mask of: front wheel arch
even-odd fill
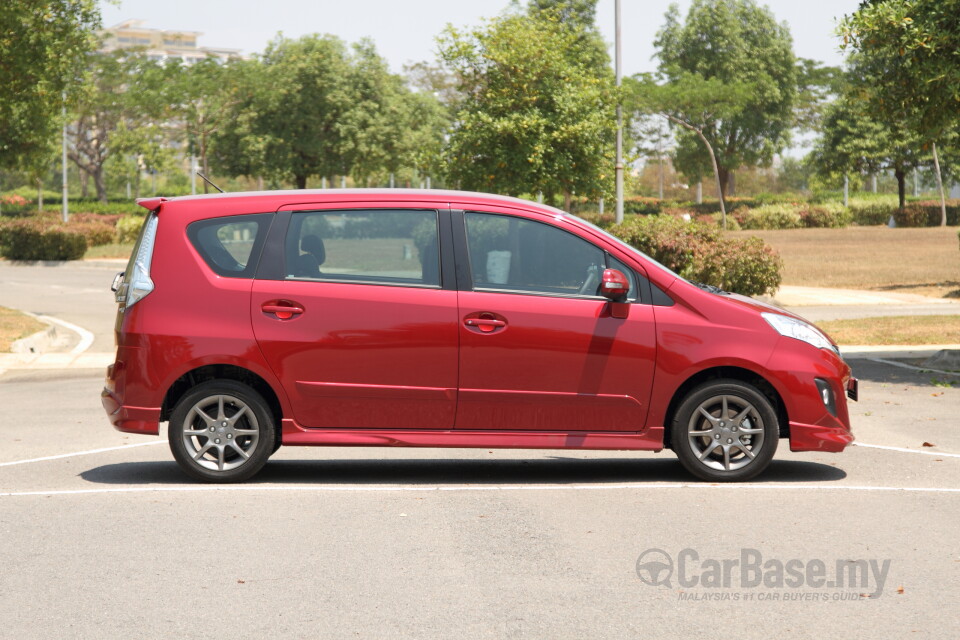
[[[664,431],[664,448],[673,449],[671,426],[675,418],[679,406],[692,390],[711,380],[729,379],[739,381],[751,385],[761,392],[771,403],[776,411],[780,430],[779,438],[789,438],[789,418],[784,401],[773,385],[760,375],[753,371],[739,367],[714,367],[696,373],[681,384],[674,393],[669,404],[663,421]]]

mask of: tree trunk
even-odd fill
[[[932,148],[935,170],[936,179],[940,196],[941,204],[941,221],[940,226],[946,226],[947,220],[945,200],[945,196],[942,179],[936,143],[933,143]]]
[[[37,181],[38,189],[38,212],[43,211],[43,185],[42,180],[38,179]]]
[[[736,196],[736,184],[735,171],[731,170],[729,171],[727,188],[725,194],[732,197]]]
[[[717,178],[719,182],[720,193],[724,197],[726,197],[728,190],[730,171],[723,167],[717,167]]]
[[[78,165],[78,174],[80,182],[81,188],[81,198],[84,199],[88,198],[88,190],[89,176],[85,170]]]
[[[571,212],[572,200],[572,195],[570,191],[565,189],[563,192],[564,202],[564,210],[569,213]]]
[[[898,194],[899,208],[902,209],[905,207],[905,180],[906,174],[903,168],[897,167],[894,172],[898,185]]]
[[[661,114],[666,118],[696,133],[708,150],[717,182],[719,201],[722,217],[722,226],[725,231],[727,227],[726,213],[724,199],[724,181],[720,176],[726,177],[727,171],[721,169],[718,165],[712,146],[703,134],[701,130],[686,122],[668,114]]]
[[[103,203],[107,203],[108,199],[104,173],[102,166],[97,166],[92,175],[93,178],[98,200]]]
[[[295,177],[296,189],[305,189],[306,187],[307,175],[296,175]]]

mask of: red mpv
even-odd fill
[[[794,451],[840,451],[853,440],[845,396],[856,399],[857,383],[833,342],[813,325],[779,308],[688,281],[596,227],[556,209],[523,200],[475,193],[426,190],[301,190],[139,200],[149,212],[126,271],[117,277],[116,361],[108,369],[102,401],[111,422],[119,431],[156,435],[165,420],[172,453],[187,475],[206,481],[227,482],[250,479],[281,445],[315,445],[649,450],[672,449],[689,472],[707,481],[745,481],[767,468],[782,437]]]

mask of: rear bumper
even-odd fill
[[[128,406],[122,405],[111,389],[105,387],[101,394],[101,402],[113,427],[121,432],[152,435],[159,435],[159,426],[160,408]]]
[[[795,452],[806,451],[840,452],[855,439],[851,431],[838,421],[831,425],[803,424],[790,421],[790,449]]]

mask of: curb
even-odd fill
[[[848,346],[840,345],[840,352],[844,358],[878,358],[911,359],[929,358],[942,351],[955,352],[960,352],[960,344],[947,344],[945,345],[866,345]]]
[[[46,352],[57,337],[57,326],[50,323],[45,323],[49,325],[44,329],[28,336],[17,340],[12,343],[9,351],[14,354],[40,354]],[[20,312],[29,316],[39,320],[36,315],[26,312]]]

